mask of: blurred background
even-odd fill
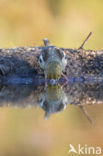
[[[87,49],[103,49],[103,0],[88,0],[84,1],[80,0],[0,0],[0,48],[8,48],[20,46],[39,46],[43,45],[42,39],[46,37],[51,41],[51,43],[60,47],[69,48],[78,48],[90,31],[94,32],[90,38],[85,47]],[[88,112],[95,123],[92,127],[78,107],[74,106],[67,107],[67,109],[60,113],[51,116],[49,120],[44,120],[44,114],[43,110],[38,107],[36,108],[26,108],[24,109],[16,108],[17,109],[4,107],[5,108],[0,108],[0,156],[16,156],[20,155],[31,156],[66,156],[68,152],[70,143],[75,146],[79,143],[82,145],[86,144],[89,146],[101,146],[103,149],[103,114],[102,110],[103,108],[102,104],[97,106],[86,106]]]
[[[46,37],[49,38],[52,43],[59,46],[63,47],[74,48],[78,48],[83,40],[87,35],[92,30],[93,34],[89,41],[86,45],[86,48],[90,48],[99,49],[103,48],[102,42],[103,38],[103,28],[102,30],[103,22],[103,1],[101,0],[93,0],[89,1],[89,0],[84,1],[80,0],[0,0],[0,32],[1,36],[0,41],[0,46],[1,48],[5,47],[24,46],[38,46],[42,44],[42,39]]]

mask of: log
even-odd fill
[[[0,49],[0,84],[32,84],[36,82],[41,83],[41,82],[44,83],[44,76],[43,71],[40,67],[38,61],[39,56],[42,51],[43,51],[45,47],[16,47],[18,48]],[[75,78],[75,80],[86,81],[86,80],[93,81],[102,81],[103,79],[103,50],[86,50],[84,49],[84,45],[90,36],[92,34],[90,33],[80,47],[81,48],[75,49],[71,49],[59,48],[65,51],[67,59],[67,65],[64,72],[66,74],[70,81],[71,81],[71,78]],[[45,41],[44,42],[45,46],[46,44],[48,45],[47,49],[48,48],[50,43],[48,42],[47,44]],[[40,78],[40,82],[39,80]]]

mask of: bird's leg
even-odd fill
[[[61,75],[64,80],[68,82],[68,78],[63,72],[62,75]]]
[[[64,81],[63,80],[62,86],[64,86],[68,84],[68,78],[63,72],[61,76],[62,77]]]
[[[44,89],[45,91],[47,87],[47,75],[45,71],[44,73],[45,76],[44,81],[45,81],[44,84],[45,82]]]
[[[92,32],[90,32],[84,41],[78,49],[79,51],[79,49],[83,49],[85,44],[86,44],[87,40],[89,39],[92,34]]]

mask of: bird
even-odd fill
[[[63,74],[63,72],[67,64],[67,60],[65,52],[60,48],[51,45],[49,40],[47,39],[42,40],[44,41],[44,44],[45,46],[41,52],[39,57],[39,61],[40,67],[44,70],[45,80],[59,80],[62,75],[67,81],[67,79],[66,75]],[[54,82],[58,82],[57,81],[53,81],[53,83],[54,85]]]
[[[67,102],[67,97],[61,85],[59,84],[54,84],[56,85],[51,85],[53,86],[49,85],[47,86],[46,90],[42,90],[41,95],[40,93],[39,100],[40,106],[45,112],[45,119],[48,119],[49,118],[51,114],[57,113],[64,110],[66,108]]]

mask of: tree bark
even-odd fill
[[[2,82],[5,80],[7,81],[8,77],[11,81],[12,76],[14,79],[14,81],[17,81],[18,83],[22,80],[15,80],[16,77],[23,78],[32,78],[30,79],[36,78],[36,79],[44,77],[43,72],[39,65],[38,60],[40,53],[44,48],[45,47],[25,47],[19,48],[21,47],[17,48],[5,49],[0,49],[0,77],[1,77],[0,81]],[[85,50],[81,48],[76,50],[77,49],[68,49],[60,48],[65,51],[68,62],[64,72],[69,78],[78,78],[82,77],[84,79],[88,79],[93,80],[91,79],[98,80],[102,80],[103,74],[103,51],[101,50]],[[29,80],[32,84],[32,80],[28,79]]]

